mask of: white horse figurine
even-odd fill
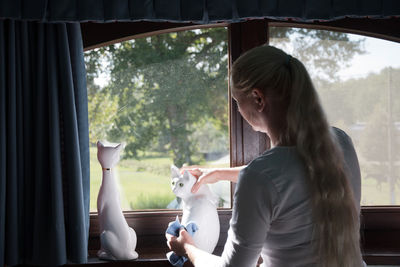
[[[119,161],[120,157],[120,153],[123,149],[123,145],[119,144],[115,146],[106,146],[99,141],[97,144],[98,151],[97,156],[103,170],[102,181],[97,201],[97,205],[100,227],[100,233],[101,249],[97,252],[97,256],[101,259],[112,260],[132,260],[138,258],[138,254],[135,250],[137,242],[137,237],[135,232],[127,223],[121,209],[120,198],[116,179],[114,176],[113,169]]]

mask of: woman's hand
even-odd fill
[[[236,183],[238,179],[239,172],[246,166],[235,167],[229,168],[211,169],[201,168],[194,166],[189,166],[181,168],[181,172],[188,171],[197,178],[197,182],[193,185],[192,189],[192,193],[196,193],[199,189],[201,185],[206,184],[212,184],[222,180],[230,181]]]
[[[220,175],[217,173],[220,172],[216,169],[195,169],[191,171],[190,171],[197,179],[196,183],[193,186],[191,190],[192,193],[196,193],[203,184],[212,184],[218,182],[220,179]]]
[[[179,233],[179,237],[174,236],[167,233],[166,235],[167,241],[167,245],[169,249],[176,253],[178,255],[183,256],[187,256],[188,252],[187,254],[186,248],[188,245],[195,246],[192,238],[186,230],[182,228]]]
[[[181,172],[188,171],[198,180],[196,182],[193,186],[191,190],[192,193],[196,193],[199,189],[201,185],[206,184],[212,184],[218,182],[220,179],[220,175],[218,175],[219,170],[217,169],[194,168],[193,169],[193,166],[189,167],[185,167],[181,168]]]

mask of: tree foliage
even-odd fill
[[[89,98],[89,110],[93,113],[90,127],[96,127],[91,136],[92,143],[99,136],[105,136],[111,141],[125,141],[127,145],[125,151],[125,157],[137,157],[148,151],[159,151],[171,154],[176,165],[196,163],[202,159],[195,155],[200,155],[206,145],[216,152],[228,146],[228,137],[227,40],[227,31],[223,28],[214,28],[163,34],[128,41],[87,52],[86,57]],[[334,32],[284,28],[271,28],[271,37],[278,37],[285,41],[287,46],[295,44],[293,48],[294,54],[308,66],[313,66],[311,70],[315,74],[322,70],[328,77],[322,76],[319,80],[327,82],[333,81],[337,70],[346,65],[353,56],[363,52],[361,41],[349,40],[347,34]],[[107,73],[109,80],[108,85],[100,87],[95,85],[94,79],[100,75],[99,70]],[[326,40],[340,40],[339,44],[330,43]],[[296,37],[296,42],[291,41]]]
[[[159,35],[152,37],[132,40],[104,48],[104,53],[109,60],[110,82],[104,90],[118,98],[118,113],[111,128],[107,133],[110,140],[125,140],[127,144],[125,151],[127,157],[136,157],[141,152],[154,150],[170,152],[176,164],[193,163],[193,156],[198,150],[192,137],[194,132],[199,132],[206,121],[212,121],[215,127],[227,133],[228,125],[227,100],[227,56],[226,29],[210,29],[202,30],[172,33]]]
[[[376,181],[379,186],[385,183],[386,188],[390,187],[390,202],[381,203],[377,202],[376,204],[398,204],[393,202],[395,194],[395,184],[398,184],[399,178],[400,154],[398,153],[400,146],[400,69],[385,68],[378,73],[370,73],[366,77],[351,79],[344,81],[327,83],[324,88],[320,91],[323,104],[325,110],[329,116],[330,123],[343,129],[353,137],[360,162],[364,179],[372,179]],[[376,190],[381,190],[380,186]]]
[[[348,66],[354,56],[365,53],[364,44],[364,39],[353,40],[346,33],[323,30],[318,30],[302,28],[272,27],[270,29],[271,45],[277,45],[297,58],[306,66],[317,86],[320,86],[324,81],[337,82],[339,78],[337,74],[339,70]]]

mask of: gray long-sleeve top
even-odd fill
[[[308,267],[315,266],[315,253],[311,247],[313,224],[310,195],[310,191],[307,185],[307,175],[299,155],[295,147],[284,147],[276,146],[254,160],[240,173],[234,197],[233,211],[228,237],[222,256],[217,260],[213,258],[201,260],[208,266],[232,266],[239,267],[255,266],[261,253],[264,261],[262,266],[275,267]],[[332,128],[344,153],[345,162],[349,172],[350,184],[353,190],[357,208],[360,208],[361,186],[361,179],[357,156],[350,138],[342,131],[336,128]]]

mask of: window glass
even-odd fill
[[[175,164],[178,168],[185,164],[206,167],[229,167],[228,95],[227,74],[227,28],[210,28],[167,33],[123,42],[84,52],[87,71],[90,143],[91,175],[91,211],[96,211],[96,203],[102,176],[102,170],[96,155],[97,151],[96,144],[97,140],[105,140],[115,143],[126,142],[122,158],[115,171],[118,178],[122,208],[126,210],[178,208],[177,201],[170,188],[170,165]],[[212,189],[220,198],[220,207],[230,207],[230,183],[223,182],[212,185]]]
[[[270,27],[270,44],[276,46],[297,57],[304,63],[311,75],[331,125],[341,128],[351,136],[358,154],[362,177],[362,205],[400,205],[399,183],[400,167],[400,96],[400,44],[374,38],[338,32],[309,29],[278,27]]]

